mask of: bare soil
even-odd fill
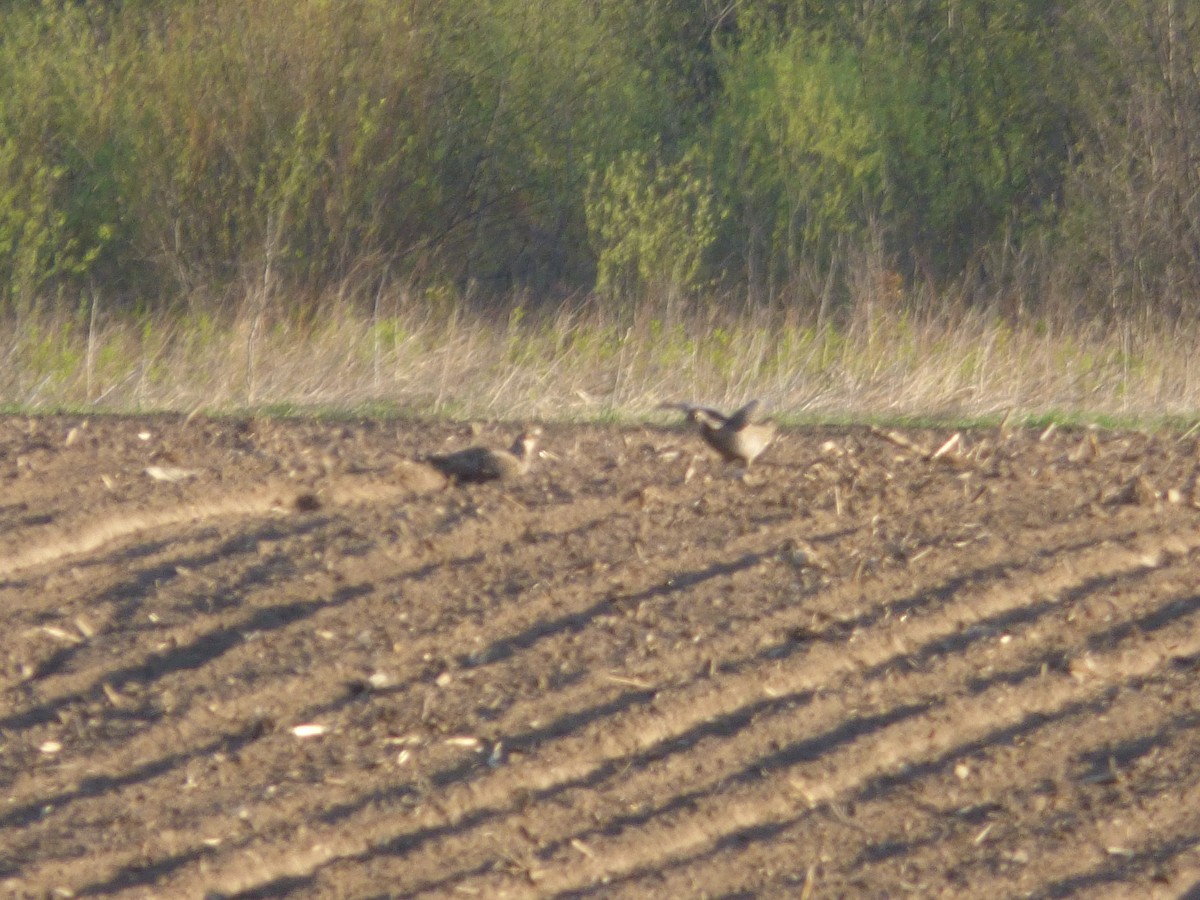
[[[307,897],[935,897],[1200,896],[1200,523],[1197,438],[1165,434],[969,432],[946,448],[951,432],[818,428],[786,431],[745,477],[718,462],[684,429],[548,426],[533,473],[518,482],[456,488],[414,461],[422,452],[510,442],[515,427],[371,422],[66,417],[0,419],[0,893],[6,896]]]

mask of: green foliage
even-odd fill
[[[26,304],[31,303],[37,290],[45,280],[53,274],[54,260],[64,240],[65,217],[53,203],[53,189],[62,176],[62,169],[51,169],[34,158],[26,157],[12,137],[6,137],[0,145],[0,183],[4,184],[0,197],[0,282],[8,298]]]
[[[9,356],[8,364],[16,370],[32,373],[38,380],[34,394],[55,397],[68,393],[66,387],[75,377],[81,365],[85,350],[77,339],[77,331],[68,319],[44,326],[36,317],[29,317],[21,331]]]
[[[87,17],[79,9],[46,3],[5,12],[0,47],[0,301],[28,304],[56,281],[79,279],[93,271],[118,232],[120,193],[116,174],[125,163],[114,124],[116,101],[106,84],[116,76],[115,66],[108,55],[90,53]]]
[[[372,327],[372,345],[381,347],[388,351],[395,352],[413,337],[412,333],[403,321],[395,317],[379,319]]]
[[[145,164],[138,203],[149,211],[141,237],[144,254],[161,258],[185,283],[273,266],[273,274],[314,286],[336,281],[371,259],[392,258],[399,273],[437,268],[490,285],[561,277],[566,271],[588,277],[589,262],[574,249],[585,245],[581,202],[588,158],[608,159],[633,136],[630,100],[642,89],[609,33],[569,0],[418,3],[369,0],[337,4],[316,0],[252,0],[242,4],[188,4],[159,16],[131,77],[130,92],[144,99],[137,141]]]
[[[162,259],[168,272],[188,284],[273,266],[272,274],[292,282],[317,283],[340,276],[357,258],[379,252],[383,241],[404,239],[403,233],[386,231],[389,203],[405,200],[417,211],[436,208],[438,200],[423,196],[432,179],[416,160],[409,172],[408,193],[397,193],[397,155],[411,144],[413,123],[402,84],[416,65],[420,31],[405,27],[405,6],[364,2],[337,5],[313,0],[298,4],[261,0],[208,8],[208,3],[180,5],[159,20],[132,80],[131,91],[144,99],[138,151],[145,165],[137,202],[148,210],[140,237],[143,252]]]
[[[699,153],[692,149],[677,163],[665,163],[642,151],[629,151],[592,178],[587,203],[589,234],[598,259],[597,291],[620,297],[628,297],[641,292],[677,294],[697,285],[705,252],[714,239],[719,213],[714,209],[710,184],[697,165]]]
[[[598,288],[605,296],[663,293],[672,298],[704,285],[831,286],[804,296],[846,296],[846,266],[863,245],[882,250],[887,265],[930,286],[1003,279],[1012,261],[1052,254],[1094,310],[1149,303],[1170,313],[1186,312],[1200,286],[1200,180],[1195,146],[1200,15],[1192,4],[1089,0],[1051,8],[1039,0],[932,0],[918,4],[826,4],[796,0],[709,5],[676,0],[582,4],[575,0],[270,0],[103,3],[36,0],[0,7],[0,304],[30,303],[99,283],[118,304],[127,295],[164,302],[197,290],[219,297],[237,284],[306,300],[384,269],[417,286],[447,286],[454,297],[500,296],[516,286],[539,298]]]
[[[803,262],[814,259],[827,266],[841,240],[862,238],[881,197],[883,161],[878,138],[866,106],[864,88],[856,54],[848,47],[797,31],[785,37],[746,43],[723,59],[724,96],[713,127],[722,192],[733,211],[724,243],[732,246],[740,242],[749,269],[757,258],[770,277],[785,277]]]
[[[1065,193],[1067,203],[1056,253],[1075,290],[1092,312],[1111,316],[1133,310],[1177,321],[1197,315],[1200,284],[1200,147],[1195,140],[1200,128],[1200,8],[1195,3],[1132,0],[1115,4],[1083,3],[1073,10],[1071,56],[1078,70],[1080,123],[1079,155]]]
[[[1067,109],[1071,84],[1060,53],[1062,38],[1057,15],[1049,15],[1042,0],[1021,0],[1000,4],[990,0],[938,0],[922,5],[895,5],[865,40],[863,58],[872,116],[880,135],[887,189],[883,211],[889,223],[893,247],[912,259],[926,276],[951,276],[970,264],[975,253],[988,242],[1007,237],[1003,229],[1036,224],[1060,191],[1068,159],[1071,125]]]

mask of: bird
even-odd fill
[[[711,447],[719,453],[726,462],[740,461],[748,470],[752,463],[767,447],[777,434],[774,422],[752,423],[751,416],[758,405],[759,400],[752,400],[728,416],[712,408],[683,403],[663,404],[661,408],[673,408],[685,411],[689,422],[698,424],[700,436]]]
[[[460,482],[506,481],[526,474],[532,462],[541,428],[536,426],[521,433],[508,451],[476,446],[449,453],[429,455],[425,461],[448,478]]]

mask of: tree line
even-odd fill
[[[1200,9],[1184,0],[859,0],[838,4],[790,0],[116,0],[103,2],[28,1],[5,4],[0,16],[0,302],[9,305],[66,297],[96,285],[129,303],[152,304],[268,276],[297,297],[329,298],[338,286],[387,277],[503,298],[515,290],[541,297],[735,296],[804,307],[838,300],[867,254],[926,299],[1016,297],[1023,307],[1057,303],[1095,314],[1190,315],[1200,284]]]

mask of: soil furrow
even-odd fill
[[[506,484],[447,488],[411,460],[428,451],[511,441],[514,425],[55,417],[0,420],[0,624],[9,635],[0,675],[0,891],[15,895],[208,896],[373,896],[394,893],[566,896],[843,895],[991,896],[1000,893],[1181,895],[1198,883],[1195,740],[1199,706],[1197,441],[1157,435],[1071,432],[963,432],[956,449],[934,460],[949,432],[814,428],[786,431],[744,479],[718,463],[687,430],[545,425],[545,454],[526,478]],[[320,737],[298,737],[294,726],[320,726]]]
[[[821,655],[811,654],[790,672],[772,673],[766,678],[758,671],[685,692],[668,707],[662,697],[648,711],[633,710],[621,721],[590,725],[593,735],[571,736],[517,764],[514,771],[503,771],[475,782],[460,802],[454,800],[453,788],[440,798],[440,807],[449,810],[447,826],[461,819],[492,823],[496,815],[513,806],[505,797],[524,790],[550,797],[570,784],[590,784],[597,772],[608,777],[614,765],[619,769],[621,760],[636,757],[662,745],[669,744],[711,719],[735,715],[739,707],[762,698],[764,689],[774,696],[802,700],[816,689],[867,668],[887,672],[893,659],[899,661],[910,655],[918,635],[906,636],[903,647],[897,648],[895,635],[866,633],[851,657],[836,647]],[[1016,604],[1032,602],[1032,597],[1073,587],[1080,572],[1087,572],[1092,580],[1124,572],[1152,571],[1153,562],[1147,555],[1162,542],[1159,536],[1149,536],[1130,549],[1100,548],[1081,558],[1071,572],[1052,571],[1026,590],[992,589],[990,599],[972,598],[969,611],[954,609],[943,615],[941,623],[923,622],[926,639],[932,643],[960,634],[965,625]],[[827,705],[830,719],[844,713],[845,707],[836,701]],[[404,846],[405,840],[398,835],[376,838]],[[918,703],[907,715],[920,714],[925,707]],[[442,852],[431,851],[437,858],[446,858]],[[1193,543],[1200,542],[1200,535],[1192,535]],[[585,755],[575,745],[587,746]],[[367,828],[363,821],[355,830]],[[940,625],[940,635],[932,630]]]
[[[700,855],[693,866],[657,867],[647,878],[666,881],[668,894],[685,892],[682,885],[698,880],[715,894],[745,890],[761,891],[780,876],[763,875],[773,869],[792,885],[807,876],[808,862],[819,863],[820,872],[854,873],[858,893],[882,893],[904,877],[904,867],[918,867],[955,844],[968,848],[959,852],[951,876],[963,886],[983,883],[1003,872],[1011,890],[1031,871],[1047,882],[1046,873],[1063,872],[1076,862],[1067,848],[1106,824],[1135,794],[1138,806],[1171,798],[1189,783],[1180,771],[1163,778],[1153,764],[1187,752],[1188,733],[1200,720],[1200,713],[1179,714],[1176,702],[1160,699],[1148,707],[1146,692],[1165,692],[1178,677],[1169,667],[1145,680],[1124,681],[1059,718],[1044,716],[1010,742],[981,747],[940,768],[915,767],[899,776],[886,775],[830,802],[808,806],[790,819],[771,826],[776,838],[771,844],[731,841]],[[816,774],[794,785],[802,800],[823,776]],[[810,854],[797,872],[789,848],[806,847]],[[822,874],[821,887],[827,890],[850,890],[847,881],[830,885]],[[908,810],[902,821],[891,817],[898,803]],[[1065,819],[1064,811],[1080,807],[1088,812]],[[1200,769],[1191,763],[1190,781],[1200,781]],[[627,887],[636,894],[641,880],[633,878]],[[1037,878],[1024,880],[1031,891],[1040,883]],[[779,895],[787,895],[788,884],[776,884]],[[1005,894],[997,881],[994,895]]]
[[[879,736],[883,742],[902,746],[905,742],[888,739],[885,731],[919,717],[930,718],[930,727],[944,730],[951,724],[941,720],[942,697],[950,693],[976,694],[988,690],[1010,691],[1024,683],[1040,683],[1045,660],[1039,660],[1036,645],[1021,653],[1002,670],[1003,653],[988,657],[989,669],[1000,669],[989,678],[970,680],[971,670],[959,657],[949,657],[933,670],[891,678],[884,692],[870,692],[867,697],[854,698],[856,685],[851,684],[848,696],[838,692],[837,701],[822,697],[806,703],[799,697],[775,710],[763,710],[728,737],[718,730],[708,741],[685,742],[678,752],[682,755],[703,757],[704,765],[688,783],[688,794],[669,798],[657,808],[648,808],[649,786],[659,774],[658,781],[673,781],[668,772],[620,770],[621,792],[640,799],[637,813],[625,817],[624,824],[601,823],[593,829],[572,832],[569,822],[542,821],[545,828],[552,832],[567,828],[567,836],[558,841],[569,859],[571,840],[590,841],[598,833],[637,826],[707,799],[721,785],[742,781],[764,770],[770,771],[788,759],[819,759],[835,753],[845,756],[847,742],[866,742]],[[795,720],[790,731],[811,735],[782,751],[755,758],[755,744],[747,741],[755,730],[778,737],[789,733],[788,725],[772,728],[772,717],[785,722],[789,716]],[[1108,639],[1083,642],[1077,648],[1089,671],[1098,664],[1088,650],[1089,643],[1106,644]],[[1143,622],[1161,619],[1161,610],[1156,608],[1146,615],[1132,615],[1128,621]],[[803,796],[815,803],[822,801],[815,788],[803,785]],[[884,713],[856,712],[861,703],[888,710]],[[683,771],[689,767],[687,758],[677,758],[675,768]],[[1180,605],[1170,598],[1161,604],[1162,609]],[[870,761],[878,758],[874,748],[864,752]],[[722,769],[723,757],[729,757],[729,770]],[[1185,617],[1184,635],[1192,627]],[[1007,649],[1020,645],[1014,642],[1000,646]],[[649,784],[639,787],[639,775]],[[1019,628],[1011,635],[1021,641]],[[1185,604],[1193,615],[1196,606]],[[817,715],[823,706],[827,711],[824,716]],[[729,746],[712,746],[714,742],[723,742]]]

